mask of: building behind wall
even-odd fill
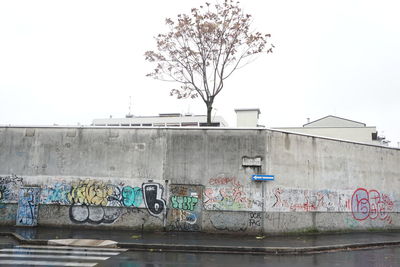
[[[377,130],[375,126],[368,126],[364,123],[351,120],[335,116],[330,115],[307,123],[302,126],[304,127],[273,127],[272,129],[292,132],[304,134],[338,139],[369,144],[378,145],[388,146],[389,141],[385,140],[385,138],[378,135]]]
[[[258,108],[248,108],[244,109],[235,109],[235,110],[237,117],[237,127],[263,127],[259,125],[258,124],[258,120],[261,113],[260,109]]]
[[[158,116],[136,116],[129,114],[124,118],[116,118],[94,119],[91,126],[123,126],[130,127],[128,126],[141,127],[192,127],[207,126],[207,115],[200,115],[173,113],[163,113]],[[220,116],[212,116],[212,126],[217,127],[227,127],[228,125],[224,119]]]

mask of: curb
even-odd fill
[[[26,245],[26,244],[35,245],[46,245],[48,244],[48,240],[42,239],[27,239],[16,233],[12,232],[0,232],[0,236],[10,236],[16,240],[20,243]]]
[[[302,247],[249,247],[227,246],[216,246],[194,245],[154,244],[128,243],[118,243],[118,248],[125,248],[129,250],[143,250],[155,252],[155,251],[162,252],[181,252],[214,253],[227,253],[231,254],[235,253],[280,255],[297,254],[314,254],[326,252],[334,252],[350,250],[356,250],[378,248],[393,246],[400,246],[400,241],[385,241],[387,242],[363,243],[345,244],[324,246]]]
[[[390,241],[370,243],[362,243],[344,244],[323,246],[301,247],[253,247],[245,246],[241,247],[235,246],[216,246],[198,245],[164,244],[122,243],[118,242],[116,247],[131,250],[139,250],[153,252],[180,252],[203,253],[215,253],[234,254],[238,253],[251,254],[287,255],[310,254],[314,254],[328,252],[335,252],[353,250],[357,250],[379,248],[393,246],[400,246],[400,240],[398,241]],[[27,239],[16,233],[12,232],[0,232],[0,236],[11,236],[20,243],[26,245],[48,245],[48,240],[44,239]]]

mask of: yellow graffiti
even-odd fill
[[[97,181],[88,179],[88,180],[81,181],[76,185],[72,186],[71,191],[67,194],[68,200],[72,203],[78,203],[90,205],[99,205],[106,206],[108,202],[108,197],[113,195],[113,187],[102,182]]]

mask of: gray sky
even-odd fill
[[[194,0],[100,1],[31,1],[1,0],[0,5],[0,124],[83,124],[90,124],[93,118],[122,117],[128,113],[129,96],[132,96],[134,115],[153,115],[170,112],[191,112],[197,114],[206,114],[205,105],[199,100],[177,100],[169,96],[170,84],[145,77],[153,66],[144,60],[144,52],[155,48],[153,36],[165,31],[164,19],[197,7],[205,1]],[[276,48],[274,54],[262,54],[254,62],[239,70],[227,81],[215,104],[217,115],[223,116],[231,126],[236,126],[234,108],[257,107],[261,109],[260,123],[268,127],[289,126],[300,126],[306,122],[306,118],[317,119],[327,115],[334,115],[363,122],[370,126],[377,126],[378,131],[392,141],[391,145],[395,147],[400,140],[399,105],[400,92],[400,3],[396,0],[362,1],[342,0],[331,1],[317,0],[242,0],[241,5],[245,12],[253,15],[255,28],[259,31],[271,34]]]

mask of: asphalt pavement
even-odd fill
[[[400,231],[380,232],[321,233],[290,235],[271,235],[265,234],[256,236],[244,235],[214,234],[198,232],[138,232],[126,230],[98,229],[62,228],[44,227],[16,227],[0,226],[0,235],[14,238],[21,244],[44,245],[49,244],[49,240],[71,239],[80,240],[90,239],[115,241],[117,247],[133,250],[158,251],[193,252],[239,253],[262,254],[307,254],[334,251],[339,251],[393,246],[400,246]]]

